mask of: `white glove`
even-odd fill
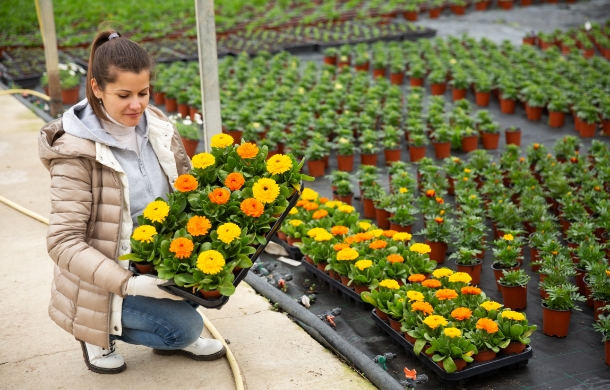
[[[127,280],[126,293],[127,295],[151,297],[158,299],[183,300],[183,298],[166,292],[157,286],[166,282],[166,280],[145,276],[134,276]]]

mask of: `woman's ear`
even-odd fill
[[[94,77],[91,80],[91,86],[94,94],[99,100],[102,96],[102,93]]]

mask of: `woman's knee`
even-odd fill
[[[181,310],[179,316],[175,317],[177,326],[174,335],[174,347],[179,349],[184,348],[194,343],[200,336],[202,332],[204,324],[201,315],[193,308],[184,301],[184,310]]]

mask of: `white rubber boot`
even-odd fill
[[[213,339],[207,339],[200,337],[196,342],[181,350],[167,350],[153,349],[154,354],[169,356],[169,355],[180,354],[191,358],[195,360],[206,361],[216,360],[226,354],[226,349],[220,340]]]
[[[114,341],[111,342],[109,351],[104,348],[80,341],[86,365],[91,371],[102,374],[116,374],[126,370],[126,364],[122,355],[116,352]]]

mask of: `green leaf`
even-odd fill
[[[190,284],[195,283],[195,279],[194,279],[193,275],[186,273],[182,273],[184,274],[179,274],[174,277],[174,279],[177,284],[180,282],[183,284]]]
[[[512,339],[515,339],[522,335],[524,331],[523,326],[519,324],[513,324],[510,328],[510,335]]]
[[[417,339],[414,345],[413,352],[418,356],[425,345],[426,344],[426,340],[424,339]]]
[[[446,372],[450,373],[455,372],[455,371],[457,368],[452,358],[451,357],[447,357],[443,362],[443,366]]]
[[[142,259],[137,254],[133,253],[129,253],[121,256],[117,259],[122,260],[127,260],[138,261],[142,261]]]
[[[158,276],[160,279],[167,280],[173,279],[175,275],[175,272],[170,270],[158,270]]]

